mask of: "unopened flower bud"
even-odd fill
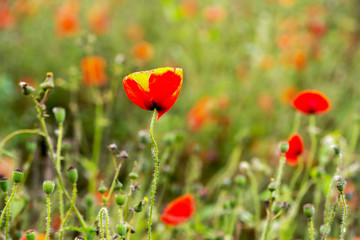
[[[307,218],[312,218],[313,214],[314,216],[315,209],[313,204],[305,204],[303,207],[303,209],[304,213]]]
[[[43,90],[50,90],[54,88],[55,86],[54,81],[53,74],[52,72],[48,72],[46,75],[46,79],[45,80],[40,86]]]
[[[138,174],[135,172],[131,172],[129,175],[130,179],[134,180],[138,179]]]
[[[28,95],[34,92],[35,90],[33,87],[29,86],[28,85],[26,82],[20,82],[19,85],[23,90],[23,94],[26,95]]]
[[[118,224],[116,227],[117,233],[121,236],[125,236],[125,235],[127,231],[127,224]]]
[[[117,194],[115,197],[115,201],[117,205],[121,206],[125,203],[126,199],[126,196],[123,194]]]
[[[123,184],[117,179],[116,178],[115,189],[116,190],[121,190],[123,186]]]
[[[148,200],[147,198],[144,198],[144,200],[142,200],[134,207],[134,211],[139,213],[140,212],[142,211],[143,204],[144,206],[145,204]]]
[[[66,117],[66,112],[64,108],[60,107],[55,107],[57,108],[53,108],[53,112],[55,116],[56,121],[59,123],[63,123]]]
[[[8,179],[1,175],[0,176],[0,188],[5,194],[8,190]]]
[[[36,235],[35,231],[31,230],[27,231],[25,234],[26,240],[36,240]]]
[[[341,148],[338,146],[333,146],[334,152],[337,156],[338,155],[341,153]]]
[[[43,191],[48,195],[49,195],[54,191],[55,187],[55,183],[52,181],[44,181],[43,184]]]
[[[124,150],[122,150],[118,156],[119,158],[123,159],[127,159],[129,156],[128,151]]]
[[[276,181],[275,183],[274,179],[271,179],[269,184],[268,187],[267,187],[270,192],[274,192],[276,189]]]
[[[289,143],[285,141],[281,141],[279,146],[280,150],[282,153],[286,153],[289,149]]]
[[[343,192],[344,188],[345,190],[346,183],[347,183],[345,179],[342,178],[338,180],[336,184],[337,189],[341,192]]]
[[[103,181],[102,180],[98,189],[98,192],[102,194],[103,194],[107,191],[107,187],[105,185]]]
[[[14,182],[16,183],[20,183],[22,181],[24,174],[22,170],[18,169],[17,169],[13,171],[13,175],[12,177]]]
[[[113,143],[114,144],[110,144],[108,147],[108,148],[114,155],[118,150],[118,149],[117,145]]]
[[[69,179],[72,184],[73,182],[73,184],[77,182],[78,178],[78,172],[76,168],[72,166],[67,169],[67,174]]]
[[[235,177],[235,182],[239,187],[243,187],[245,186],[247,181],[246,182],[246,177],[242,175],[239,175]]]

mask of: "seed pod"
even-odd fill
[[[67,174],[69,179],[72,184],[73,182],[73,184],[77,182],[78,178],[78,172],[76,168],[72,166],[67,169]]]
[[[102,194],[103,194],[107,191],[107,187],[105,185],[103,181],[102,180],[98,189],[98,192]]]
[[[121,194],[117,194],[115,197],[115,201],[117,205],[121,206],[125,203],[126,197],[125,195]]]
[[[13,175],[12,177],[14,182],[16,183],[20,183],[23,179],[24,174],[22,170],[18,169],[17,169],[13,171]]]
[[[117,233],[121,236],[125,236],[125,235],[127,231],[127,225],[125,224],[118,224],[116,227]]]
[[[44,82],[42,83],[41,83],[40,87],[44,90],[50,90],[54,88],[55,86],[54,81],[53,74],[52,72],[48,72],[46,75],[46,78]]]
[[[29,231],[27,231],[25,235],[26,239],[27,240],[35,240],[36,238],[36,236],[35,231],[31,230]]]
[[[337,189],[341,192],[343,192],[344,188],[345,190],[346,183],[347,183],[345,179],[341,178],[337,181],[336,185]]]
[[[0,188],[5,194],[8,190],[8,179],[2,176],[0,176]]]
[[[53,112],[55,116],[56,121],[59,123],[63,123],[66,117],[66,112],[64,108],[60,107],[55,107],[57,108],[53,108]]]
[[[312,218],[313,214],[314,216],[315,209],[313,204],[305,204],[303,207],[303,209],[304,213],[307,218]]]
[[[289,149],[289,143],[284,141],[281,141],[279,146],[280,150],[282,153],[286,153]]]
[[[43,184],[43,191],[48,195],[49,195],[54,191],[55,187],[55,183],[52,181],[44,181]]]

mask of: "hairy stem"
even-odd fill
[[[310,236],[310,240],[314,240],[314,231],[312,218],[309,218],[309,226]]]
[[[330,216],[327,222],[325,229],[321,238],[323,240],[326,238],[328,231],[329,228],[335,213],[337,205],[338,205],[340,199],[340,195],[339,195],[336,201],[330,214]]]
[[[153,131],[154,125],[156,118],[157,113],[156,109],[154,109],[152,118],[150,126],[150,137],[152,142],[154,146],[154,157],[155,163],[154,161],[155,167],[154,176],[153,180],[152,189],[152,194],[150,208],[148,223],[148,240],[151,240],[152,238],[152,217],[154,202],[155,197],[156,189],[158,174],[159,163],[158,152],[158,147],[153,135]]]
[[[104,204],[106,205],[110,199],[115,187],[117,178],[118,178],[119,173],[124,161],[124,159],[123,159],[118,166],[115,173],[110,189],[108,196],[104,200]]]
[[[57,167],[61,173],[61,151],[62,145],[63,127],[63,123],[59,123],[59,130],[57,144],[56,159],[57,163]],[[64,207],[63,196],[63,192],[61,188],[59,188],[59,204],[60,218],[61,222],[63,222],[64,216]]]
[[[8,208],[10,208],[11,201],[12,201],[15,195],[17,189],[17,185],[19,184],[15,183],[13,188],[12,195],[11,193],[10,197],[6,203],[6,204],[3,209],[1,213],[0,220],[0,228],[1,228],[3,221],[3,219],[7,212]]]
[[[47,195],[46,199],[47,205],[47,223],[46,232],[46,236],[45,240],[49,240],[50,228],[50,195]]]
[[[340,193],[342,199],[344,210],[342,221],[341,227],[341,231],[340,240],[344,240],[344,234],[346,230],[345,227],[345,223],[347,212],[347,208],[346,203],[343,192]]]
[[[6,223],[5,238],[7,240],[8,238],[9,228],[10,212],[10,207],[8,207],[6,211],[7,211],[6,214]],[[7,193],[6,195],[6,202],[10,201],[9,200],[9,197]]]
[[[68,220],[73,209],[73,207],[75,204],[77,193],[77,187],[76,183],[73,183],[73,189],[71,205],[65,216],[64,220],[61,222],[60,237],[59,239],[62,240],[63,238],[64,228]]]

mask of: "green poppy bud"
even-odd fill
[[[102,180],[98,189],[98,192],[102,194],[103,194],[107,191],[107,187],[105,185],[103,181]]]
[[[67,174],[69,179],[72,184],[73,182],[73,184],[77,182],[78,178],[78,172],[76,168],[72,166],[67,169]]]
[[[123,186],[123,185],[117,178],[115,185],[115,190],[121,190]]]
[[[281,141],[279,146],[280,150],[282,153],[286,153],[289,149],[289,143],[284,141]]]
[[[8,190],[8,179],[0,175],[0,188],[5,194]]]
[[[128,228],[126,224],[118,224],[116,227],[117,233],[121,236],[125,236],[126,232],[127,232],[127,228]]]
[[[66,112],[64,108],[60,107],[55,107],[57,108],[53,108],[53,112],[55,116],[56,121],[59,123],[63,123],[66,117]]]
[[[19,85],[23,90],[23,94],[25,95],[29,95],[35,91],[35,89],[33,87],[29,86],[28,85],[26,82],[20,82]]]
[[[13,175],[12,178],[13,176],[13,181],[16,183],[20,183],[23,179],[24,174],[22,170],[18,169],[17,169],[13,171]]]
[[[333,149],[334,149],[334,153],[337,155],[339,155],[341,152],[341,148],[338,146],[334,146]]]
[[[129,175],[130,179],[134,180],[138,179],[138,174],[135,172],[131,172]]]
[[[303,207],[303,209],[304,213],[307,218],[312,218],[313,214],[314,216],[315,209],[313,204],[305,204]]]
[[[115,197],[115,201],[117,205],[121,206],[125,203],[126,199],[126,196],[123,194],[117,194]]]
[[[36,235],[34,231],[32,230],[28,231],[25,233],[26,240],[36,240]]]
[[[241,175],[238,175],[237,177],[236,175],[235,182],[239,187],[243,187],[245,186],[247,181],[245,176]]]
[[[338,180],[336,184],[337,189],[341,192],[343,192],[344,188],[345,190],[346,183],[347,183],[345,179],[342,178]]]
[[[48,195],[49,195],[54,191],[55,187],[55,183],[52,181],[47,181],[49,180],[43,182],[43,191]]]

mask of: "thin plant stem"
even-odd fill
[[[13,189],[12,194],[10,196],[9,200],[7,201],[5,206],[4,207],[2,213],[1,211],[0,222],[0,228],[1,228],[3,221],[3,219],[7,212],[7,209],[10,208],[11,201],[12,201],[15,195],[17,188],[17,183],[15,183]]]
[[[61,121],[59,124],[57,146],[56,155],[57,167],[61,173],[61,150],[62,146],[63,128],[63,124]],[[59,188],[59,204],[60,218],[61,222],[63,222],[64,216],[64,207],[63,196],[63,192],[61,188]]]
[[[158,176],[159,161],[158,154],[158,147],[153,135],[153,131],[154,125],[156,119],[157,111],[158,110],[154,109],[152,118],[150,126],[150,137],[154,146],[154,152],[155,168],[153,181],[152,188],[152,193],[150,209],[148,223],[148,240],[151,240],[152,238],[152,217],[154,201],[155,197],[157,180]]]
[[[129,206],[130,198],[133,192],[132,193],[132,188],[130,188],[129,193],[127,197],[125,208],[124,211],[125,209],[123,221],[126,222],[127,220],[128,213],[129,209]]]
[[[95,178],[96,178],[98,170],[98,165],[101,152],[101,145],[103,130],[103,103],[101,99],[100,92],[98,91],[94,91],[96,100],[94,128],[93,146],[92,161],[95,164],[96,168]],[[95,192],[96,191],[95,186],[95,179],[91,179],[93,180],[89,182],[93,182],[92,184],[88,184],[91,192]],[[99,89],[94,89],[97,90]]]
[[[8,141],[12,138],[18,135],[23,134],[37,134],[43,136],[44,136],[44,133],[39,129],[20,129],[22,130],[18,130],[11,133],[5,137],[0,141],[0,156],[3,148]]]
[[[275,199],[277,199],[278,194],[279,196],[281,181],[283,173],[283,171],[286,160],[285,154],[284,153],[281,155],[279,167],[276,179],[275,188]]]
[[[314,240],[314,230],[312,218],[309,218],[309,226],[310,236],[310,240]]]
[[[118,178],[119,173],[124,161],[124,159],[123,159],[118,166],[115,173],[110,189],[108,196],[104,199],[104,204],[106,205],[110,199],[115,187],[117,178]]]
[[[316,131],[316,120],[315,115],[310,115],[309,118],[309,126],[311,145],[310,152],[306,165],[305,177],[304,175],[302,185],[308,179],[313,162],[314,161],[317,147],[317,143],[316,134],[314,131]]]
[[[264,229],[261,239],[262,240],[266,240],[268,236],[269,230],[271,225],[272,217],[272,207],[273,201],[272,192],[270,195],[269,204],[269,208],[266,210],[267,214],[267,218]]]
[[[342,221],[341,227],[341,231],[340,240],[344,240],[344,234],[346,230],[345,227],[345,223],[347,212],[347,208],[345,198],[343,192],[340,193],[342,199],[344,210]]]
[[[354,125],[352,129],[352,134],[350,142],[350,153],[353,154],[356,148],[356,147],[358,140],[360,127],[358,122],[356,120],[356,124],[355,122]]]
[[[327,219],[327,223],[325,229],[321,238],[321,240],[324,240],[326,238],[328,231],[329,228],[333,218],[335,214],[336,208],[339,202],[340,198],[340,194],[339,194],[337,199],[330,214],[330,216],[328,220]]]
[[[50,195],[47,195],[46,199],[47,205],[47,223],[46,232],[46,236],[45,240],[49,240],[50,228]]]
[[[10,207],[8,207],[6,211],[7,211],[6,214],[6,223],[5,238],[6,240],[8,239],[9,227],[10,211]],[[7,193],[6,195],[6,202],[8,202],[9,201],[9,197]]]
[[[295,133],[298,132],[299,126],[300,128],[301,113],[297,111],[295,114],[294,124],[292,129],[291,132],[291,133]]]
[[[101,238],[105,238],[105,233],[106,230],[106,239],[109,240],[110,233],[109,232],[109,221],[108,212],[106,208],[105,207],[100,210],[100,236]],[[105,230],[104,232],[104,222],[103,224],[104,218],[104,214],[105,216]]]
[[[59,239],[62,240],[63,238],[63,236],[64,228],[68,220],[73,209],[73,207],[75,204],[77,193],[77,187],[76,183],[73,183],[73,189],[71,205],[67,212],[63,221],[61,222],[60,237]]]

